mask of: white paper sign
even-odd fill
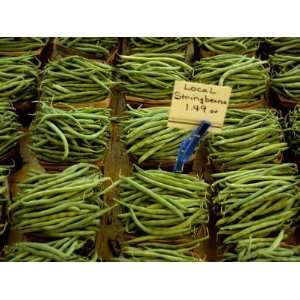
[[[175,81],[172,101],[169,113],[168,127],[175,128],[179,128],[192,129],[198,126],[201,121],[209,121],[212,125],[209,129],[210,132],[221,132],[228,105],[231,92],[231,87],[225,86],[218,86],[192,82],[180,81]]]

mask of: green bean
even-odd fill
[[[65,237],[72,236],[72,231],[76,236],[85,235],[94,235],[97,229],[101,216],[111,210],[112,207],[104,208],[104,204],[101,197],[109,188],[103,189],[103,183],[112,179],[103,177],[100,171],[96,166],[85,163],[81,163],[68,168],[64,172],[57,173],[34,175],[25,182],[26,186],[21,187],[20,191],[16,196],[14,200],[9,206],[9,214],[10,212],[13,227],[21,231],[31,233],[35,232],[43,235],[46,237]]]
[[[33,56],[23,55],[24,56],[12,57],[0,57],[0,101],[5,102],[11,102],[31,100],[35,99],[37,95],[37,90],[38,78],[39,74],[38,67],[33,62]],[[0,39],[0,52],[1,50],[1,37]]]
[[[243,37],[228,37],[224,38],[224,37],[220,38],[216,37],[199,37],[195,39],[199,46],[207,51],[211,51],[217,54],[229,53],[240,54],[244,54],[258,51],[259,45],[259,39],[255,38]]]
[[[36,261],[45,262],[50,261],[54,262],[71,261],[90,261],[94,260],[93,255],[94,257],[96,253],[95,249],[87,256],[82,256],[76,253],[76,252],[84,247],[88,240],[89,239],[79,239],[76,237],[70,237],[45,243],[37,242],[19,242],[14,245],[10,246],[5,246],[4,251],[4,257],[5,261],[11,262],[15,261],[20,262],[26,262],[24,261],[32,262]]]
[[[136,171],[132,177],[121,177],[121,185],[120,199],[115,199],[126,210],[118,215],[125,227],[125,231],[137,235],[131,243],[138,243],[149,240],[165,239],[172,240],[193,234],[194,228],[200,225],[206,225],[208,222],[208,213],[206,199],[208,185],[191,176],[180,174],[174,174],[169,172],[156,170],[149,170],[145,171],[135,165]],[[189,183],[183,187],[181,184]],[[151,174],[158,174],[161,176],[156,176]],[[195,190],[194,186],[199,185]]]
[[[70,56],[47,64],[44,73],[44,78],[41,85],[41,89],[42,93],[41,97],[41,101],[48,102],[62,102],[67,103],[90,102],[100,101],[106,99],[109,94],[112,81],[112,67],[106,64],[94,61],[78,56]],[[84,85],[88,84],[89,86],[87,91]],[[68,88],[65,87],[66,84],[69,84]],[[55,94],[51,92],[55,90]]]
[[[299,250],[299,246],[290,246],[286,245],[283,241],[285,237],[284,231],[281,230],[277,237],[269,238],[255,238],[251,237],[247,239],[243,239],[239,241],[235,250],[233,254],[227,253],[225,255],[225,260],[234,261],[280,261],[278,262],[287,261],[300,261]]]
[[[300,121],[299,123],[300,116],[299,111],[300,113],[300,107],[296,106],[293,110],[289,112],[285,119],[286,137],[290,149],[297,155],[300,153],[300,146],[299,139],[300,129],[299,131],[300,125]]]
[[[218,187],[219,190],[217,195],[214,199],[214,203],[220,205],[219,218],[217,225],[219,235],[224,237],[224,244],[232,244],[238,247],[239,240],[254,237],[267,238],[274,233],[278,233],[289,226],[295,219],[295,210],[299,205],[298,201],[299,197],[297,185],[298,180],[296,176],[297,165],[289,164],[276,165],[274,164],[257,169],[249,170],[237,170],[213,175],[218,180],[213,184],[213,188]]]
[[[126,145],[127,152],[139,157],[139,164],[148,159],[168,159],[176,157],[181,141],[190,134],[191,130],[172,128],[167,128],[168,108],[150,109],[147,108],[133,109],[129,106],[129,110],[125,112],[125,119],[120,116],[120,121],[122,128],[122,139]],[[165,152],[169,152],[166,154],[162,154]]]
[[[150,37],[152,38],[140,37],[133,37],[128,40],[129,49],[130,53],[135,53],[133,54],[142,53],[148,53],[161,55],[158,53],[165,53],[163,54],[169,53],[174,56],[185,52],[187,45],[191,42],[191,38],[178,38],[162,37],[156,38]]]
[[[78,38],[70,37],[63,37],[65,38],[60,37],[59,39],[58,37],[56,43],[67,48],[73,49],[77,50],[82,51],[88,54],[94,54],[98,57],[102,59],[107,59],[109,54],[111,50],[117,46],[118,42],[118,38],[112,37],[76,37]]]
[[[22,37],[17,37],[11,38],[1,37],[0,40],[0,51],[3,52],[18,52],[33,51],[42,48],[46,45],[47,41],[47,38],[42,38]]]
[[[230,99],[230,104],[249,103],[259,101],[266,91],[268,79],[268,73],[264,66],[265,62],[258,59],[246,57],[248,56],[229,54],[222,54],[216,56],[202,59],[194,64],[194,74],[193,81],[210,84],[223,85],[232,86],[232,91]],[[255,72],[253,75],[252,80],[246,79],[248,80],[243,79],[245,75],[251,72]]]
[[[121,85],[128,95],[139,97],[141,98],[158,100],[171,99],[175,79],[176,80],[189,80],[193,68],[184,62],[184,56],[178,57],[174,57],[164,54],[158,56],[151,53],[140,54],[128,55],[130,56],[121,55],[121,63],[118,67],[118,73],[117,78],[121,83]]]
[[[103,159],[109,140],[110,131],[109,120],[110,110],[100,108],[89,110],[84,108],[72,109],[66,112],[43,104],[41,110],[37,113],[36,118],[30,127],[31,135],[31,143],[30,147],[35,154],[44,161],[66,162],[76,162],[83,159],[88,162]],[[96,121],[92,124],[89,124],[88,118]],[[75,129],[74,123],[77,125]]]
[[[247,110],[229,109],[226,114],[224,126],[222,133],[207,136],[206,141],[208,147],[210,159],[218,170],[235,170],[242,167],[247,168],[248,163],[250,168],[252,162],[254,164],[274,162],[288,146],[284,141],[284,135],[280,123],[280,118],[273,111],[268,109],[252,110]]]

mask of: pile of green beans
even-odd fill
[[[300,58],[297,54],[297,56],[288,55],[277,54],[270,56],[270,64],[275,68],[279,70],[281,71],[279,72],[285,72],[289,70],[300,63]]]
[[[128,44],[130,53],[184,53],[188,45],[191,41],[191,38],[168,37],[130,37],[128,40]]]
[[[259,164],[274,162],[281,158],[283,151],[288,148],[287,143],[284,142],[284,134],[280,124],[279,118],[273,110],[269,109],[246,110],[236,109],[228,109],[226,115],[222,133],[213,134],[208,135],[206,140],[208,145],[209,157],[216,169],[223,170],[236,170],[240,168],[254,168]]]
[[[105,152],[108,146],[111,129],[110,122],[110,110],[98,108],[76,108],[66,111],[48,106],[44,104],[39,112],[37,112],[36,117],[30,128],[31,136],[31,140],[30,149],[34,152],[38,159],[50,162],[90,162],[99,160],[104,158]]]
[[[230,98],[230,104],[253,103],[261,99],[266,91],[269,78],[268,71],[264,66],[266,62],[255,58],[251,58],[243,55],[227,54],[222,54],[215,56],[201,59],[201,60],[194,63],[194,72],[193,81],[207,84],[211,84],[223,86],[228,86],[232,87],[232,90]]]
[[[283,164],[272,164],[252,170],[239,170],[213,174],[213,176],[216,180],[211,187],[218,190],[217,196],[213,200],[215,205],[219,206],[219,217],[216,225],[218,229],[218,236],[224,238],[224,245],[239,243],[240,239],[269,237],[288,227],[293,222],[299,206],[299,191],[298,189],[299,179],[297,175],[297,165],[290,163]]]
[[[176,128],[167,128],[169,108],[145,108],[133,109],[129,106],[129,110],[125,112],[126,119],[121,121],[122,129],[122,141],[126,144],[127,152],[139,158],[137,163],[141,163],[147,159],[176,160],[177,155],[181,141],[191,133],[191,130],[188,130]]]
[[[122,87],[126,92],[129,95],[147,99],[162,100],[172,98],[173,88],[175,80],[189,80],[193,71],[193,68],[184,62],[184,56],[177,54],[166,54],[148,53],[146,54],[136,54],[128,56],[122,55],[120,56],[121,62],[118,68],[118,79]]]
[[[46,65],[43,80],[41,86],[42,95],[41,96],[41,101],[50,102],[64,102],[68,103],[89,102],[101,101],[107,98],[110,92],[110,88],[112,84],[112,67],[109,65],[104,63],[98,62],[79,56],[71,56],[53,61]]]
[[[120,257],[114,258],[114,261],[125,262],[190,262],[198,262],[205,261],[205,259],[197,256],[192,250],[200,246],[204,239],[196,239],[196,240],[180,242],[180,243],[169,244],[164,242],[157,242],[153,241],[147,242],[142,242],[134,246],[125,244],[122,248],[122,254]]]
[[[275,54],[290,55],[296,55],[300,54],[300,38],[298,37],[270,37],[265,39],[269,46],[274,50]]]
[[[289,146],[289,149],[293,151],[296,155],[300,155],[300,106],[298,105],[291,111],[286,115],[285,121],[285,125],[286,129],[285,130],[286,134],[286,138]]]
[[[101,196],[105,191],[103,188],[105,182],[110,181],[110,178],[103,177],[99,168],[94,165],[84,163],[80,163],[72,166],[59,173],[47,173],[31,172],[30,177],[23,182],[18,184],[19,191],[14,200],[9,206],[9,214],[13,228],[24,233],[33,233],[47,237],[55,237],[59,238],[77,236],[95,236],[100,224],[100,217],[110,210],[110,207],[106,208]]]
[[[270,56],[270,62],[274,68],[278,69],[282,72],[290,71],[289,70],[300,63],[299,53],[300,55],[300,38],[294,38],[280,37],[274,38],[266,38],[266,41],[272,49],[275,54]]]
[[[196,37],[195,39],[198,45],[207,51],[210,51],[218,54],[229,53],[240,54],[244,54],[254,52],[258,50],[260,42],[258,38],[244,37]]]
[[[282,69],[278,72],[274,72],[274,73],[271,78],[271,83],[272,89],[278,93],[279,94],[289,99],[290,100],[300,101],[300,64],[296,64],[296,65],[290,68],[284,68]]]
[[[23,37],[1,37],[0,40],[0,52],[27,52],[37,50],[45,46],[47,42],[47,38],[24,37]]]
[[[4,233],[7,227],[7,219],[6,210],[9,199],[9,186],[8,182],[9,168],[8,168],[4,166],[0,166],[0,236]]]
[[[30,242],[28,241],[16,243],[15,245],[9,246],[5,246],[4,251],[4,261],[9,262],[76,262],[97,261],[97,254],[94,248],[89,255],[85,256],[81,255],[78,252],[84,248],[88,241],[77,237],[67,237],[65,238],[56,240],[49,242]]]
[[[120,181],[121,192],[119,201],[117,200],[124,209],[119,216],[125,227],[125,231],[130,234],[133,234],[138,237],[126,242],[131,245],[140,242],[154,240],[179,239],[185,236],[189,236],[194,234],[199,226],[207,226],[209,218],[207,204],[208,184],[190,175],[168,172],[160,170],[149,170],[145,171],[135,165],[136,172],[130,177],[121,176]]]
[[[112,49],[117,46],[118,42],[118,38],[116,37],[65,37],[61,37],[57,39],[57,44],[63,46],[67,48],[78,50],[87,53],[91,54],[95,54],[100,58],[104,59],[108,58],[109,55]]]
[[[234,253],[225,253],[225,261],[237,261],[244,262],[248,261],[263,262],[300,262],[300,246],[295,246],[289,245],[282,243],[284,236],[284,231],[281,231],[276,238],[271,237],[269,238],[251,238],[239,240],[236,248]]]
[[[0,100],[13,102],[31,100],[35,100],[37,96],[37,89],[39,77],[39,73],[38,66],[33,63],[33,56],[25,55],[24,56],[12,57],[0,57]]]
[[[0,102],[0,153],[0,157],[4,155],[16,146],[23,135],[22,131],[21,130],[21,125],[18,121],[16,113],[12,110],[9,103],[5,102]]]

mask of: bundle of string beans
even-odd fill
[[[13,110],[8,102],[0,102],[0,157],[1,157],[16,146],[23,135],[22,131],[21,130],[21,125],[18,121],[16,113]]]
[[[7,101],[11,102],[31,100],[35,99],[37,96],[37,89],[39,74],[38,66],[33,63],[33,56],[27,55],[22,56],[12,57],[0,57],[0,101]]]
[[[226,114],[223,131],[220,133],[208,135],[206,140],[210,158],[215,168],[219,170],[235,170],[241,168],[254,168],[260,164],[280,161],[283,151],[287,149],[287,143],[284,142],[284,134],[282,129],[276,112],[270,109],[245,110],[237,109],[229,109]]]
[[[30,128],[31,136],[31,142],[30,149],[34,152],[38,159],[50,162],[90,162],[99,160],[104,158],[105,152],[108,146],[111,129],[110,122],[110,110],[98,108],[74,108],[67,111],[59,109],[43,104],[40,111],[37,112],[36,117]]]
[[[287,71],[294,66],[298,65],[300,61],[299,55],[300,53],[300,38],[284,37],[274,37],[272,38],[266,38],[267,42],[274,52],[274,55],[271,56],[270,59],[271,64],[281,71]]]
[[[179,54],[164,54],[152,53],[140,54],[136,54],[127,56],[123,55],[120,56],[121,62],[118,67],[118,80],[127,94],[133,96],[148,99],[160,100],[171,99],[175,80],[189,80],[193,71],[193,68],[184,62],[184,56]]]
[[[211,84],[223,86],[228,86],[232,87],[232,90],[230,98],[230,105],[254,103],[262,99],[266,91],[269,78],[268,71],[264,66],[265,61],[262,61],[256,58],[248,57],[243,55],[227,54],[222,54],[212,57],[204,58],[194,64],[194,72],[193,81],[207,84]]]
[[[19,52],[28,52],[40,49],[46,45],[48,39],[46,38],[25,37],[1,37],[0,40],[0,52],[12,52],[10,53]]]
[[[139,158],[137,163],[141,163],[147,159],[164,159],[175,160],[177,156],[178,151],[181,141],[191,133],[191,130],[188,130],[176,128],[167,128],[169,108],[143,108],[133,109],[128,105],[129,110],[125,112],[125,119],[121,120],[122,130],[122,141],[126,144],[127,152]]]
[[[120,177],[120,185],[121,189],[119,202],[124,210],[119,216],[124,225],[126,233],[133,234],[137,237],[126,242],[127,246],[145,241],[179,239],[188,236],[193,236],[199,226],[206,228],[209,218],[207,204],[208,184],[193,176],[157,170],[149,170],[145,171],[135,165],[136,170],[131,177]]]
[[[213,183],[212,188],[219,191],[213,201],[216,206],[219,207],[219,215],[216,225],[218,229],[218,235],[224,238],[224,245],[235,245],[242,239],[271,237],[290,226],[292,222],[296,220],[296,215],[299,209],[299,191],[298,189],[299,179],[297,175],[297,168],[296,164],[287,163],[283,164],[272,164],[258,165],[256,169],[248,170],[239,170],[221,173],[213,174],[213,178],[217,180]]]
[[[122,256],[114,258],[114,261],[125,262],[146,262],[150,261],[161,262],[167,261],[174,262],[197,262],[204,261],[206,258],[199,257],[193,250],[201,245],[204,239],[198,239],[190,241],[184,241],[175,244],[167,243],[164,241],[150,241],[142,242],[136,245],[127,245],[125,244],[122,248]]]
[[[29,178],[23,182],[18,184],[19,191],[14,200],[9,206],[9,213],[13,228],[24,233],[33,233],[47,237],[55,237],[60,238],[78,236],[89,236],[94,237],[99,227],[100,217],[110,210],[110,207],[106,208],[101,196],[105,193],[104,187],[104,183],[111,179],[103,176],[99,168],[94,165],[85,163],[80,163],[72,166],[59,173],[41,173],[34,171],[31,172]]]
[[[270,37],[265,39],[266,41],[271,47],[274,50],[275,54],[288,55],[296,55],[300,54],[300,38],[298,37]]]
[[[64,37],[61,37],[57,38],[57,44],[63,46],[67,48],[78,50],[89,54],[95,54],[100,58],[104,59],[108,58],[109,55],[112,49],[117,46],[118,42],[118,38],[116,37]]]
[[[6,210],[9,199],[9,186],[8,182],[9,168],[4,166],[0,166],[0,236],[4,233],[7,227],[7,219]]]
[[[250,238],[239,240],[236,247],[234,253],[225,253],[225,261],[238,261],[243,262],[247,261],[266,262],[300,262],[300,247],[298,246],[288,245],[283,242],[284,238],[284,231],[282,230],[275,239],[274,237],[267,238]]]
[[[184,53],[188,45],[191,41],[191,38],[168,37],[132,37],[128,38],[129,53]]]
[[[112,84],[112,67],[109,65],[104,63],[98,62],[79,56],[71,56],[53,61],[46,65],[41,86],[41,101],[50,102],[63,102],[67,103],[90,102],[94,102],[103,100],[107,98],[110,92],[110,88]]]
[[[254,52],[258,50],[260,42],[258,38],[244,37],[196,37],[195,39],[198,45],[204,49],[204,50],[213,52],[217,54],[229,53],[240,54],[244,54]]]
[[[297,64],[291,67],[282,68],[277,72],[272,73],[271,82],[272,89],[278,93],[280,95],[285,97],[289,99],[289,100],[300,101],[300,81],[299,83],[300,75],[300,64]]]
[[[83,251],[86,252],[84,249],[90,240],[82,239],[75,236],[56,240],[49,242],[30,242],[28,241],[16,243],[15,245],[8,245],[4,247],[4,261],[11,262],[78,262],[97,261],[97,254],[94,247],[88,250],[88,253],[82,253]]]
[[[293,151],[296,155],[300,155],[300,106],[296,106],[293,110],[288,113],[285,119],[286,134],[286,138],[289,146],[289,149]]]

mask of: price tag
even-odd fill
[[[182,81],[175,81],[172,101],[169,113],[168,123],[168,127],[175,128],[193,129],[198,126],[201,121],[208,121],[212,124],[208,131],[217,133],[222,131],[224,120],[229,102],[231,91],[231,87],[225,86],[210,85],[206,84]]]

